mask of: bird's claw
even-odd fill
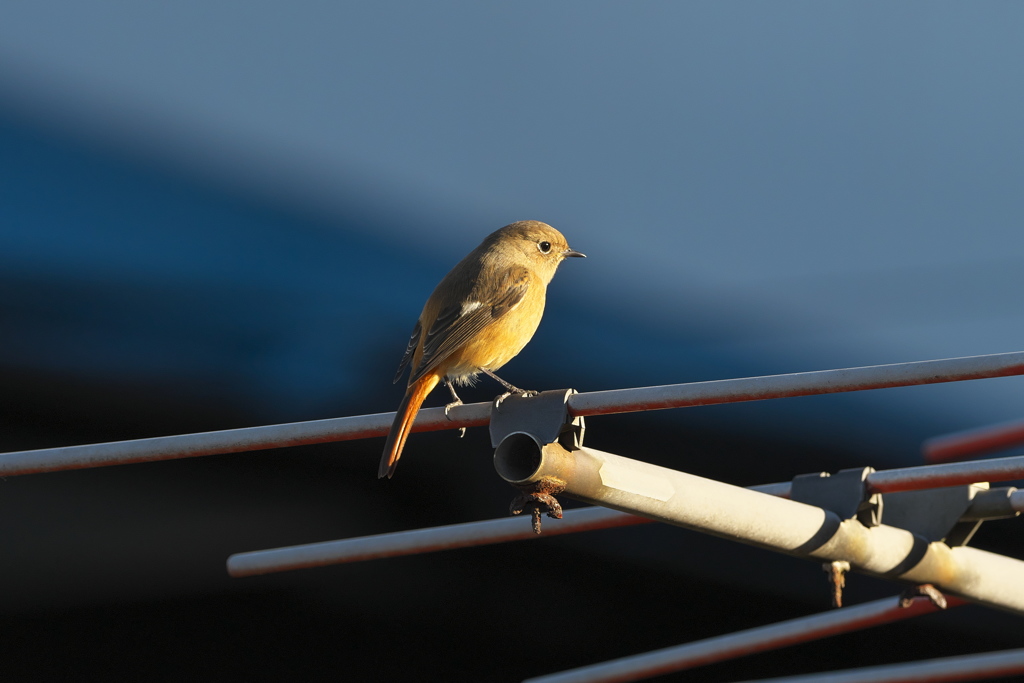
[[[501,403],[509,397],[515,395],[519,396],[523,398],[527,398],[539,395],[540,392],[536,391],[519,389],[513,386],[511,390],[506,392],[496,397],[494,404],[495,410],[500,410]]]
[[[444,406],[444,414],[448,420],[452,420],[452,417],[450,415],[450,411],[455,407],[463,405],[462,399],[457,399],[449,403]]]
[[[450,411],[454,408],[458,406],[464,405],[462,400],[456,396],[453,391],[454,400],[444,406],[444,413],[449,422],[453,419],[450,414]],[[460,427],[458,433],[458,438],[464,438],[466,431],[466,427]]]
[[[463,405],[463,401],[456,396],[454,400],[444,406],[444,413],[449,422],[453,419],[450,415],[450,411],[455,407]],[[458,432],[458,438],[464,438],[466,431],[466,427],[461,427]]]

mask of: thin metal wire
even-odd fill
[[[697,641],[529,679],[523,683],[622,683],[699,667],[714,663],[886,624],[937,611],[938,607],[925,598],[915,598],[909,606],[901,608],[899,599],[888,598],[864,604],[776,623]],[[956,598],[947,598],[948,607],[961,605],[965,602]]]
[[[739,402],[1020,375],[1024,374],[1024,351],[1000,354],[726,380],[584,393],[571,396],[567,404],[571,416],[585,416]],[[395,413],[381,413],[368,415],[106,443],[4,453],[0,455],[0,477],[258,450],[385,436]],[[442,407],[422,410],[411,429],[416,432],[479,426],[489,423],[491,403],[477,403],[455,407],[447,418]]]

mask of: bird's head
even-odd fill
[[[551,226],[539,221],[520,221],[503,227],[491,236],[501,250],[508,250],[509,256],[521,263],[530,267],[548,283],[553,277],[558,266],[567,257],[586,257],[583,253],[571,249],[563,235]]]

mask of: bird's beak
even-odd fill
[[[574,250],[570,248],[563,251],[562,253],[563,257],[575,257],[586,258],[586,255],[580,252]]]

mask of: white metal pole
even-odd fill
[[[494,454],[499,475],[521,488],[545,480],[561,484],[565,496],[792,555],[828,561],[847,561],[855,569],[884,578],[921,584],[929,582],[941,590],[993,607],[1024,613],[1024,562],[969,547],[950,547],[940,542],[929,543],[906,530],[884,525],[866,527],[855,519],[844,520],[827,510],[584,447],[570,452],[555,443],[540,447],[527,434],[518,433],[505,439]]]

